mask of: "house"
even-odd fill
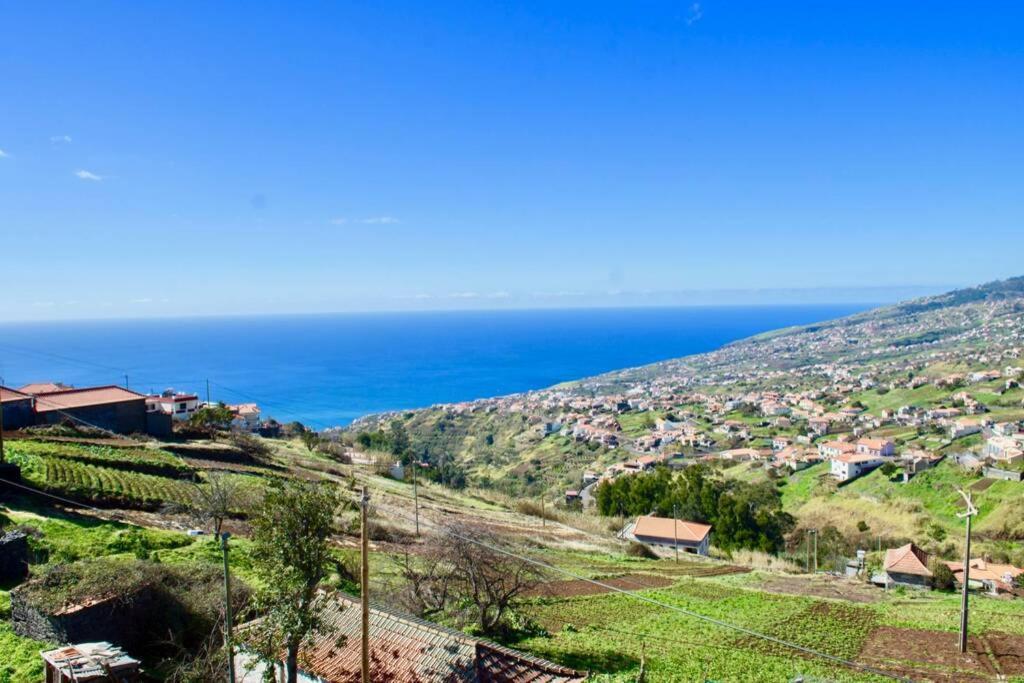
[[[370,671],[372,680],[393,683],[418,683],[426,681],[442,681],[454,683],[575,683],[585,680],[584,673],[384,607],[372,605],[370,609]],[[330,635],[314,636],[313,642],[302,646],[299,655],[299,681],[306,683],[342,683],[358,679],[361,665],[361,604],[359,599],[340,593],[322,597],[327,601],[321,616]],[[243,650],[235,658],[236,679],[237,683],[262,683],[267,668],[258,658]],[[283,681],[283,665],[276,665],[277,669]]]
[[[30,426],[36,422],[33,410],[34,400],[32,396],[22,392],[0,386],[0,407],[3,430],[15,430]]]
[[[970,559],[969,565],[968,579],[972,586],[976,583],[981,585],[989,592],[993,594],[1011,591],[1017,577],[1024,574],[1024,569],[1007,564],[999,564],[987,562],[983,559]],[[951,562],[947,561],[946,564],[952,572],[957,583],[962,585],[964,573],[962,562]]]
[[[998,462],[1009,464],[1024,461],[1024,438],[1018,438],[1007,436],[994,436],[988,439],[982,451],[982,455]]]
[[[929,555],[911,542],[898,548],[886,550],[883,566],[885,577],[886,587],[899,586],[926,589],[930,588],[930,580],[933,573],[928,569]]]
[[[245,403],[226,406],[232,412],[233,416],[230,427],[246,431],[255,431],[259,428],[261,410],[256,403]]]
[[[646,544],[679,549],[689,553],[707,556],[709,551],[711,526],[706,524],[653,516],[640,516],[636,521],[627,525],[619,536]]]
[[[143,680],[139,661],[127,655],[124,651],[108,642],[95,642],[67,646],[40,653],[44,662],[46,683],[124,683]]]
[[[792,441],[790,438],[782,436],[775,436],[772,440],[772,451],[780,451],[791,445]]]
[[[982,423],[977,419],[963,418],[953,422],[950,426],[949,433],[951,439],[955,439],[981,432],[982,430]]]
[[[85,426],[90,426],[122,434],[147,433],[146,396],[115,385],[94,387],[64,390],[56,392],[39,393],[35,395],[35,423],[44,425],[70,422]]]
[[[199,397],[194,394],[185,394],[167,390],[161,394],[147,396],[146,401],[147,412],[160,412],[171,415],[173,421],[187,421],[198,409],[200,404]]]
[[[813,417],[808,419],[808,428],[811,433],[818,436],[823,436],[828,434],[831,422],[828,418],[822,417]]]
[[[855,444],[843,441],[828,441],[818,445],[819,454],[824,458],[834,458],[843,455],[855,454],[857,449]]]
[[[845,453],[831,459],[831,474],[840,482],[850,481],[880,466],[885,462],[884,458],[866,454],[852,453]]]
[[[565,503],[568,505],[582,500],[581,495],[579,491],[570,489],[565,491]]]
[[[893,441],[887,439],[877,438],[862,438],[856,442],[856,453],[878,457],[888,457],[894,455],[895,451],[895,445]]]

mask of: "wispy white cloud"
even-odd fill
[[[55,145],[64,144],[71,144],[72,140],[71,136],[67,135],[55,135],[50,137],[50,142]]]
[[[1,148],[0,149],[0,158],[8,158],[10,155]]]
[[[132,299],[129,303],[136,304],[145,304],[152,303],[154,299],[146,297],[147,298],[142,298]]]
[[[703,16],[701,2],[694,2],[690,5],[689,14],[686,20],[687,25],[691,26],[698,22]]]
[[[348,222],[348,219],[343,217],[337,217],[339,218],[334,218],[329,221],[330,224],[339,226],[344,225]]]
[[[97,182],[103,180],[103,176],[99,175],[83,169],[81,169],[74,172],[74,175],[83,180],[93,181]]]
[[[400,223],[399,219],[392,216],[388,216],[378,216],[361,219],[359,222],[366,224],[374,224],[379,225],[392,224],[396,224]]]

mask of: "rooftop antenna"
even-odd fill
[[[961,618],[959,646],[959,650],[962,655],[967,652],[969,604],[969,581],[971,534],[971,518],[979,513],[972,501],[971,495],[958,487],[957,492],[963,497],[966,504],[966,510],[961,513],[957,513],[957,517],[966,520],[966,529],[963,568],[962,591]]]

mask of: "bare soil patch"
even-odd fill
[[[570,597],[596,595],[613,592],[609,589],[583,580],[550,581],[537,587],[528,594],[532,597]],[[630,591],[667,587],[673,584],[673,580],[665,577],[643,574],[628,574],[620,576],[596,579],[603,583],[618,589]]]
[[[768,578],[758,586],[763,590],[773,593],[824,598],[840,599],[860,603],[870,603],[878,601],[883,597],[883,593],[878,589],[860,582],[828,576],[805,577],[799,576],[785,576],[781,575]]]
[[[968,653],[962,655],[957,651],[958,633],[889,627],[879,627],[869,636],[859,656],[859,662],[904,675],[916,681],[926,681],[934,683],[990,681],[998,676],[1014,676],[1024,674],[1024,636],[994,633],[968,638]]]
[[[984,478],[970,485],[970,489],[974,491],[983,491],[991,487],[995,483],[995,479],[988,478]]]

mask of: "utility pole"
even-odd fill
[[[210,383],[209,379],[206,379],[206,402],[208,406],[210,403]]]
[[[805,543],[805,572],[810,573],[810,544],[809,529],[808,532],[804,537]]]
[[[369,532],[368,527],[368,510],[369,498],[367,487],[363,485],[361,500],[361,570],[360,575],[361,597],[361,679],[362,683],[371,683],[370,673],[369,638],[369,574],[368,551]]]
[[[235,683],[235,670],[232,631],[232,622],[231,589],[228,556],[228,541],[231,535],[229,532],[221,532],[220,537],[221,546],[223,557],[225,600],[225,629],[224,634],[228,665],[228,683]]]
[[[675,561],[677,564],[679,560],[678,547],[678,504],[673,504],[673,525],[674,547]]]
[[[125,389],[129,389],[129,384],[128,375],[124,373],[124,385]]]
[[[959,650],[962,655],[967,651],[969,604],[969,580],[971,533],[971,518],[979,512],[972,502],[970,494],[961,489],[957,490],[967,503],[965,512],[956,514],[960,518],[965,519],[966,525],[965,545],[963,567],[961,617],[959,645]]]
[[[418,492],[418,479],[419,459],[412,459],[413,480],[414,502],[415,531],[417,538],[420,534],[419,523]]]
[[[817,541],[818,537],[818,531],[816,528],[812,528],[807,531],[812,534],[813,538],[813,572],[815,575],[818,571],[818,545]]]
[[[3,432],[3,413],[2,396],[0,396],[0,464],[3,464],[5,461],[4,449]],[[0,393],[2,393],[2,389],[0,389]]]

